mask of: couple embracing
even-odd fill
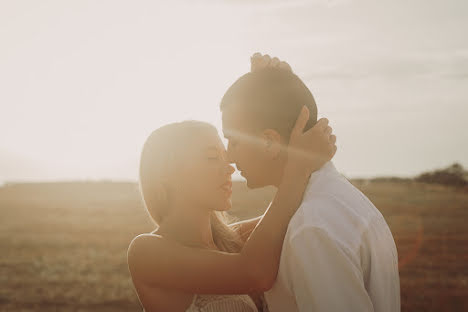
[[[379,210],[336,169],[331,161],[336,151],[335,138],[326,119],[317,120],[317,107],[311,92],[286,63],[256,53],[251,59],[251,71],[238,79],[226,92],[221,102],[223,133],[229,144],[226,150],[213,125],[197,121],[185,121],[166,125],[152,132],[143,147],[140,163],[140,187],[144,204],[157,229],[150,233],[138,235],[129,246],[128,263],[135,289],[145,311],[186,311],[269,312],[320,311],[328,312],[351,311],[400,311],[400,295],[397,250],[390,230]],[[231,208],[231,176],[234,171],[234,163],[251,189],[271,185],[277,188],[275,196],[264,215],[254,219],[228,224],[223,213]]]

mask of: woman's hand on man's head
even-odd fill
[[[335,154],[337,149],[336,144],[336,136],[332,134],[332,129],[329,125],[328,119],[324,118],[319,119],[315,126],[304,132],[305,125],[309,119],[309,110],[304,106],[299,115],[295,125],[291,133],[288,148],[288,165],[296,168],[309,174],[319,169],[328,161],[332,159]]]
[[[286,62],[285,61],[281,61],[279,58],[275,57],[271,58],[268,54],[262,55],[261,53],[257,52],[258,53],[254,53],[251,57],[251,72],[253,72],[266,68],[278,68],[290,71],[292,72],[291,66]]]

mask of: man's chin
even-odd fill
[[[261,184],[257,182],[256,182],[251,179],[246,179],[246,183],[248,188],[250,189],[254,189],[263,187],[266,186]]]

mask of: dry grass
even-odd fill
[[[152,225],[142,207],[136,185],[129,183],[64,183],[50,184],[11,185],[0,189],[0,241],[2,248],[2,255],[0,259],[0,311],[138,311],[140,306],[133,290],[126,263],[126,247],[136,234],[152,230]],[[403,311],[464,311],[468,310],[468,193],[464,190],[406,182],[379,182],[368,184],[355,182],[357,186],[365,192],[382,212],[393,231],[399,252]],[[273,193],[272,189],[249,191],[242,183],[234,184],[233,214],[243,218],[259,215],[267,205]]]

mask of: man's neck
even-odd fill
[[[270,175],[271,173],[271,179],[270,177],[271,182],[268,184],[277,187],[278,188],[281,183],[283,178],[286,161],[287,160],[279,159],[277,164],[271,168]]]

